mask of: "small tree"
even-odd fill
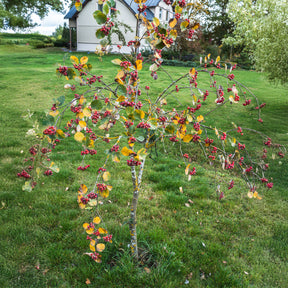
[[[80,93],[76,93],[74,98],[67,101],[63,95],[56,99],[47,117],[48,125],[44,130],[31,129],[29,134],[35,134],[41,142],[32,146],[29,151],[32,155],[30,168],[31,172],[25,169],[17,175],[27,179],[23,188],[30,191],[36,184],[35,179],[43,173],[47,176],[59,171],[55,163],[49,160],[52,150],[62,139],[72,137],[82,146],[83,161],[78,170],[85,171],[91,166],[86,163],[87,158],[97,153],[95,146],[101,141],[106,142],[108,147],[103,165],[99,167],[95,183],[81,184],[78,193],[79,208],[93,211],[92,221],[83,225],[87,233],[91,251],[87,254],[97,262],[101,262],[100,252],[104,251],[106,242],[112,242],[112,237],[104,227],[95,227],[102,222],[97,205],[100,198],[107,198],[112,188],[108,183],[111,176],[109,169],[109,158],[117,164],[123,156],[130,170],[133,189],[129,225],[131,240],[130,248],[134,259],[138,260],[137,228],[137,208],[145,165],[145,160],[154,145],[159,142],[178,146],[186,164],[185,173],[189,182],[198,174],[188,161],[191,156],[187,152],[192,145],[196,154],[203,153],[211,165],[230,171],[239,170],[249,189],[248,197],[262,199],[256,190],[256,182],[262,182],[269,189],[274,185],[263,175],[268,166],[266,160],[268,147],[279,149],[279,157],[283,156],[285,151],[284,147],[274,144],[270,138],[256,131],[233,124],[229,131],[222,131],[214,122],[212,126],[206,124],[212,112],[226,104],[250,106],[253,99],[255,104],[259,122],[263,122],[259,115],[265,103],[260,104],[255,96],[250,90],[234,79],[233,71],[236,65],[229,69],[218,57],[214,60],[208,55],[199,69],[193,67],[180,77],[176,78],[168,73],[162,65],[161,51],[164,47],[169,48],[177,36],[176,25],[182,16],[182,29],[189,29],[193,13],[201,8],[197,2],[175,1],[175,18],[170,20],[169,25],[165,26],[155,17],[151,23],[145,17],[145,4],[139,1],[136,37],[127,43],[131,50],[131,55],[122,55],[122,59],[116,59],[112,61],[118,68],[113,79],[104,79],[102,75],[91,74],[91,67],[86,56],[79,58],[71,56],[72,66],[60,66],[57,70],[57,75],[76,80],[80,87]],[[157,80],[159,70],[164,71],[170,82],[162,92],[156,95],[147,84],[140,82],[139,73],[142,69],[144,59],[138,51],[140,44],[144,39],[148,40],[154,52],[154,58],[149,70],[152,79]],[[103,38],[113,32],[113,15],[109,18],[109,11],[114,10],[113,1],[106,0],[102,11],[95,11],[94,16],[98,24],[103,26],[96,31],[97,38]],[[256,132],[258,137],[263,137],[265,147],[255,160],[247,150],[244,143],[238,139],[246,131]],[[207,88],[200,87],[198,77],[201,73],[209,76],[211,85]],[[179,103],[177,109],[167,105],[170,97],[176,97]],[[179,101],[182,92],[190,95],[189,104]],[[71,112],[71,118],[66,124],[62,124],[63,116]],[[146,29],[144,35],[139,35],[141,21]],[[223,188],[218,186],[219,199],[223,198]],[[207,70],[208,62],[220,72],[213,70]],[[76,85],[66,84],[65,88],[75,90]],[[227,185],[228,189],[232,189],[235,183],[231,180]],[[172,5],[171,1],[165,0],[166,4]],[[203,106],[207,101],[211,104]],[[193,34],[192,28],[188,34]]]

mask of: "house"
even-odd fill
[[[65,16],[64,19],[69,19],[70,39],[70,44],[72,41],[72,30],[75,29],[77,37],[77,51],[95,51],[96,47],[100,42],[101,40],[96,38],[96,30],[100,28],[93,16],[93,12],[96,10],[101,10],[102,6],[98,4],[98,0],[84,0],[82,4],[82,9],[79,13],[74,6]],[[121,12],[118,18],[120,21],[130,26],[133,32],[125,33],[125,37],[126,43],[135,38],[136,22],[136,15],[138,12],[138,5],[132,0],[115,0],[116,6],[115,8]],[[173,16],[173,12],[172,7],[167,5],[163,0],[148,0],[144,3],[147,7],[146,11],[146,18],[151,22],[155,16],[162,22],[168,22]],[[118,39],[117,35],[112,35],[112,41],[114,45],[112,45],[112,52],[119,51],[117,47],[118,44],[122,44]],[[130,53],[130,48],[126,46],[122,48],[121,52],[126,53]],[[149,47],[149,45],[142,44],[142,48]]]

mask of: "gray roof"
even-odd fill
[[[147,2],[145,4],[147,7],[146,11],[145,9],[146,14],[146,18],[150,21],[152,21],[154,17],[154,14],[149,8],[157,6],[161,0],[147,0]],[[138,13],[138,4],[133,1],[135,0],[121,0],[134,15]],[[74,5],[70,10],[64,17],[64,19],[70,19],[75,18],[78,14],[79,13],[76,9]],[[84,7],[90,0],[84,0],[82,4],[83,6]]]

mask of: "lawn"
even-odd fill
[[[113,189],[109,197],[99,209],[108,229],[113,235],[113,242],[103,253],[103,264],[96,264],[84,253],[88,251],[88,245],[82,225],[91,215],[86,211],[80,211],[76,200],[79,183],[93,183],[98,168],[104,161],[100,151],[105,149],[104,144],[100,147],[90,170],[83,172],[76,169],[81,162],[80,148],[72,141],[65,141],[55,149],[53,159],[59,164],[60,172],[49,178],[42,178],[41,183],[31,192],[22,191],[23,181],[16,177],[22,166],[27,150],[31,145],[31,139],[24,136],[33,124],[22,117],[29,109],[40,122],[42,113],[51,107],[54,98],[64,95],[68,98],[73,98],[73,92],[64,89],[65,79],[56,77],[55,70],[67,55],[63,52],[51,48],[38,50],[22,46],[0,46],[1,69],[0,80],[0,116],[1,122],[0,147],[0,179],[1,183],[0,194],[0,281],[2,287],[182,287],[287,287],[288,264],[288,196],[287,189],[288,167],[287,159],[276,158],[270,161],[269,178],[273,178],[274,186],[271,190],[259,190],[263,200],[249,199],[247,195],[248,189],[240,178],[220,170],[216,172],[200,156],[194,159],[198,174],[188,183],[184,174],[185,166],[175,145],[165,150],[159,145],[158,156],[153,153],[147,162],[138,213],[139,244],[141,251],[141,264],[135,266],[129,252],[129,231],[127,223],[132,193],[130,174],[124,160],[117,165],[113,163],[109,164],[109,170],[113,176],[111,182]],[[267,103],[262,116],[264,124],[258,123],[255,111],[241,107],[237,110],[229,106],[216,110],[211,121],[224,129],[231,129],[231,122],[262,131],[281,144],[288,144],[287,119],[288,98],[286,89],[280,86],[276,87],[266,81],[261,73],[246,71],[235,71],[237,79],[250,87],[260,100]],[[110,62],[116,56],[105,56],[101,61],[95,54],[76,53],[77,57],[87,55],[96,75],[115,76],[115,66]],[[159,72],[159,79],[155,81],[148,75],[146,79],[156,95],[165,87],[165,72]],[[223,183],[233,179],[237,185],[225,193],[225,198],[219,201],[216,192],[217,183]],[[252,149],[262,142],[251,134],[244,136],[247,144]],[[187,72],[187,68],[175,67],[165,67],[170,73],[181,75]],[[171,96],[171,103],[177,106],[177,99]],[[149,69],[146,65],[142,74]],[[203,83],[208,83],[204,77]]]

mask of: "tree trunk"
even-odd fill
[[[131,241],[130,246],[132,255],[135,261],[138,261],[138,252],[137,233],[137,229],[136,231],[137,223],[137,213],[136,215],[138,202],[139,194],[139,190],[142,180],[143,171],[144,169],[145,159],[143,159],[143,161],[140,167],[139,173],[137,179],[137,175],[135,166],[131,166],[131,171],[133,186],[133,196],[131,208],[130,213],[129,229],[130,231]]]

